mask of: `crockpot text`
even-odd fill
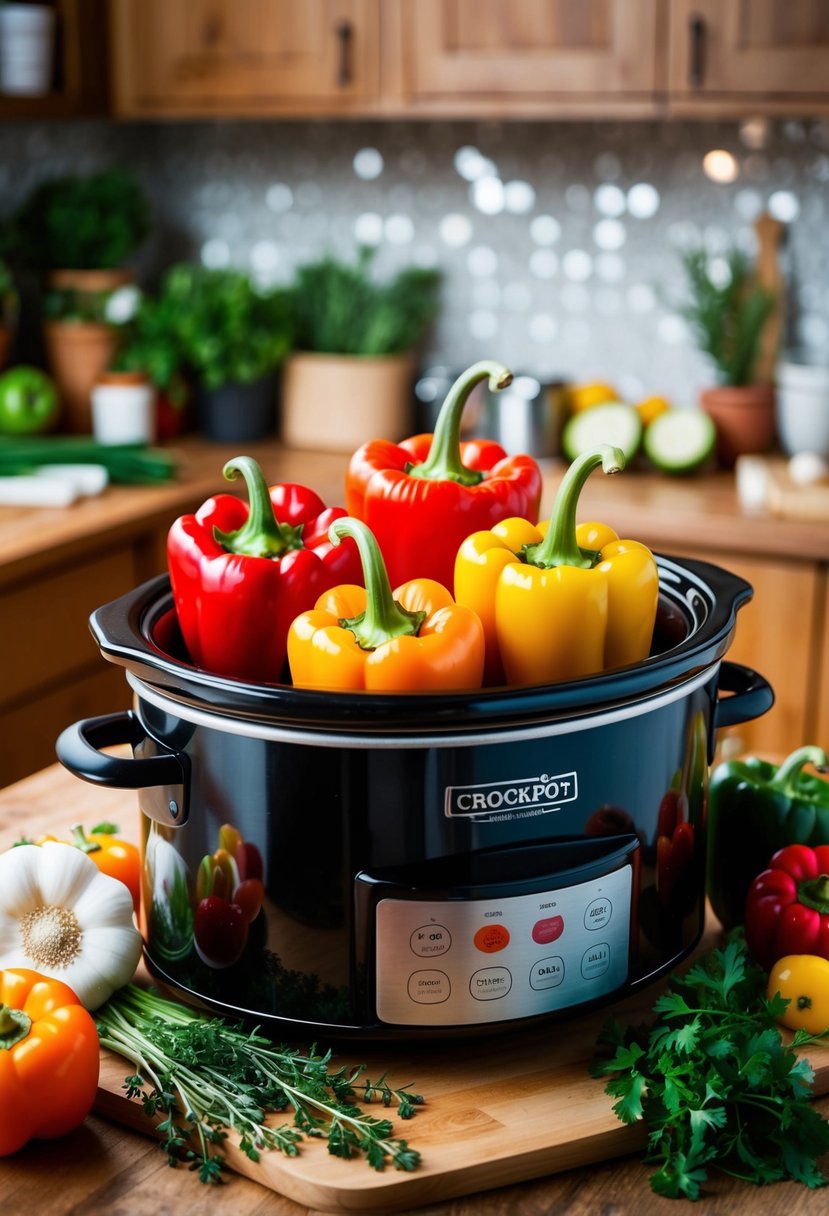
[[[447,817],[466,816],[481,817],[491,821],[549,813],[558,809],[564,803],[575,801],[578,795],[577,773],[573,772],[555,775],[541,774],[535,777],[512,781],[470,786],[450,786],[445,789],[445,813]]]

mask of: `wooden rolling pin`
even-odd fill
[[[769,383],[773,381],[781,344],[785,311],[785,289],[779,256],[779,249],[784,233],[784,224],[764,211],[756,220],[754,225],[758,246],[756,269],[756,283],[775,296],[775,303],[764,324],[760,338],[759,351],[754,370],[754,380],[759,383]]]

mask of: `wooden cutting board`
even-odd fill
[[[826,479],[806,484],[798,484],[789,476],[787,460],[781,458],[767,460],[768,486],[768,494],[767,505],[772,514],[792,519],[829,521],[829,480]]]
[[[642,1125],[626,1126],[617,1121],[602,1082],[589,1077],[588,1066],[599,1030],[610,1013],[629,1023],[645,1018],[659,990],[658,986],[622,1003],[543,1028],[486,1039],[403,1047],[351,1045],[336,1052],[335,1065],[364,1063],[372,1081],[386,1071],[391,1084],[422,1092],[427,1102],[409,1122],[394,1118],[396,1134],[422,1153],[422,1163],[413,1173],[372,1171],[362,1160],[344,1161],[329,1156],[323,1142],[305,1142],[297,1158],[289,1159],[276,1152],[265,1154],[257,1164],[246,1159],[230,1136],[225,1157],[230,1168],[315,1211],[365,1213],[410,1211],[419,1206],[543,1176],[642,1150],[646,1136]],[[104,1051],[96,1112],[146,1133],[153,1129],[138,1102],[125,1098],[121,1085],[132,1067],[118,1057]],[[829,1047],[810,1050],[809,1057],[816,1073],[815,1096],[829,1092]],[[717,927],[712,927],[701,943],[701,951],[717,943]]]

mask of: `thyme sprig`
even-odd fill
[[[363,1155],[370,1166],[380,1171],[389,1163],[399,1170],[415,1170],[421,1155],[396,1136],[390,1119],[378,1119],[361,1109],[358,1102],[395,1106],[400,1118],[410,1119],[424,1099],[405,1087],[392,1088],[384,1075],[374,1082],[364,1077],[365,1065],[331,1068],[331,1051],[320,1054],[314,1045],[307,1054],[289,1049],[224,1018],[200,1014],[131,983],[117,992],[95,1015],[101,1045],[131,1061],[136,1071],[123,1082],[127,1097],[140,1099],[147,1117],[165,1116],[156,1124],[171,1167],[184,1161],[206,1183],[220,1183],[226,1164],[221,1150],[230,1129],[238,1133],[240,1150],[252,1161],[258,1161],[262,1151],[276,1150],[295,1157],[305,1137],[326,1138],[329,1154],[346,1159]],[[265,1116],[290,1110],[294,1124],[271,1125]]]

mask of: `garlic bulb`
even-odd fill
[[[133,903],[127,887],[119,881],[101,873],[85,853],[71,845],[58,842],[46,842],[41,845],[20,845],[0,854],[0,969],[25,967],[66,983],[89,1011],[97,1008],[117,989],[131,980],[141,954],[142,939],[133,921]]]

